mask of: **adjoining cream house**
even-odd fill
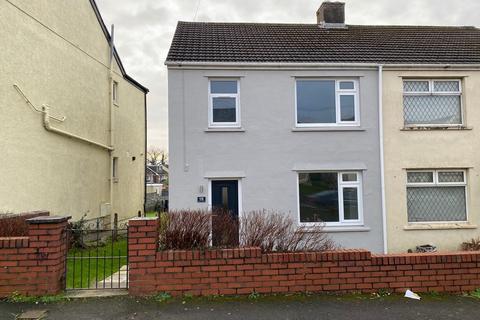
[[[388,246],[389,252],[405,252],[409,249],[415,250],[418,245],[433,244],[441,251],[458,250],[463,242],[479,236],[480,218],[480,89],[480,30],[472,27],[432,27],[425,31],[416,33],[424,36],[416,52],[409,55],[414,64],[385,65],[383,72],[383,117],[385,180]]]
[[[146,102],[147,89],[128,76],[112,43],[110,35],[93,0],[66,1],[62,0],[0,0],[0,109],[2,124],[0,128],[0,212],[19,212],[33,210],[48,210],[53,214],[70,215],[76,220],[86,214],[88,218],[107,217],[116,212],[122,218],[131,217],[143,210],[144,201]]]

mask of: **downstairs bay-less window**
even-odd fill
[[[421,80],[403,80],[403,96],[404,122],[405,126],[458,126],[463,124],[461,80],[443,80],[445,79],[431,80],[423,79]]]
[[[351,79],[338,80],[322,79],[297,79],[296,84],[296,127],[303,127],[353,125],[359,125],[359,116],[358,81]]]
[[[362,199],[361,176],[361,172],[303,172],[298,174],[299,201],[300,219],[300,223],[319,223],[324,222],[328,225],[350,225],[361,224],[362,220]]]
[[[209,127],[240,127],[240,114],[239,110],[240,106],[239,99],[240,94],[239,81],[234,79],[211,79],[209,82]]]
[[[414,171],[407,171],[407,200],[408,222],[463,222],[467,221],[466,196],[466,174],[465,170],[418,170]]]

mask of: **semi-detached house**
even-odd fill
[[[474,89],[480,57],[480,31],[472,27],[364,26],[345,24],[343,3],[325,1],[317,12],[317,24],[222,23],[179,22],[167,59],[169,88],[170,207],[174,209],[227,207],[235,214],[264,209],[280,211],[291,216],[299,224],[308,225],[322,223],[335,241],[343,247],[362,247],[375,251],[403,251],[425,243],[437,244],[440,250],[452,249],[477,233],[479,202],[471,195],[480,192],[475,176],[478,158],[475,153],[476,136],[473,127],[478,118],[474,102],[480,99]]]

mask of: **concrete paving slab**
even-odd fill
[[[97,282],[97,287],[100,288],[110,288],[114,289],[123,288],[128,288],[127,279],[127,274],[128,274],[126,265],[125,265],[121,267],[119,271],[108,277],[103,280]]]
[[[123,296],[128,295],[128,290],[126,289],[89,289],[87,290],[70,290],[66,292],[66,297],[73,299],[93,298],[110,297]]]
[[[24,312],[16,317],[17,320],[40,320],[45,319],[46,313],[47,315],[47,310],[30,310],[25,312]]]

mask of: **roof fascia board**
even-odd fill
[[[416,69],[420,68],[427,69],[476,69],[480,68],[480,64],[414,64],[410,63],[406,64],[392,64],[370,63],[300,63],[278,62],[211,62],[189,61],[166,61],[165,64],[168,68],[203,68],[207,67],[217,69],[231,69],[260,68],[258,69],[301,68],[307,69],[312,68],[365,68],[377,68],[381,65],[389,69],[395,68],[402,69]]]

